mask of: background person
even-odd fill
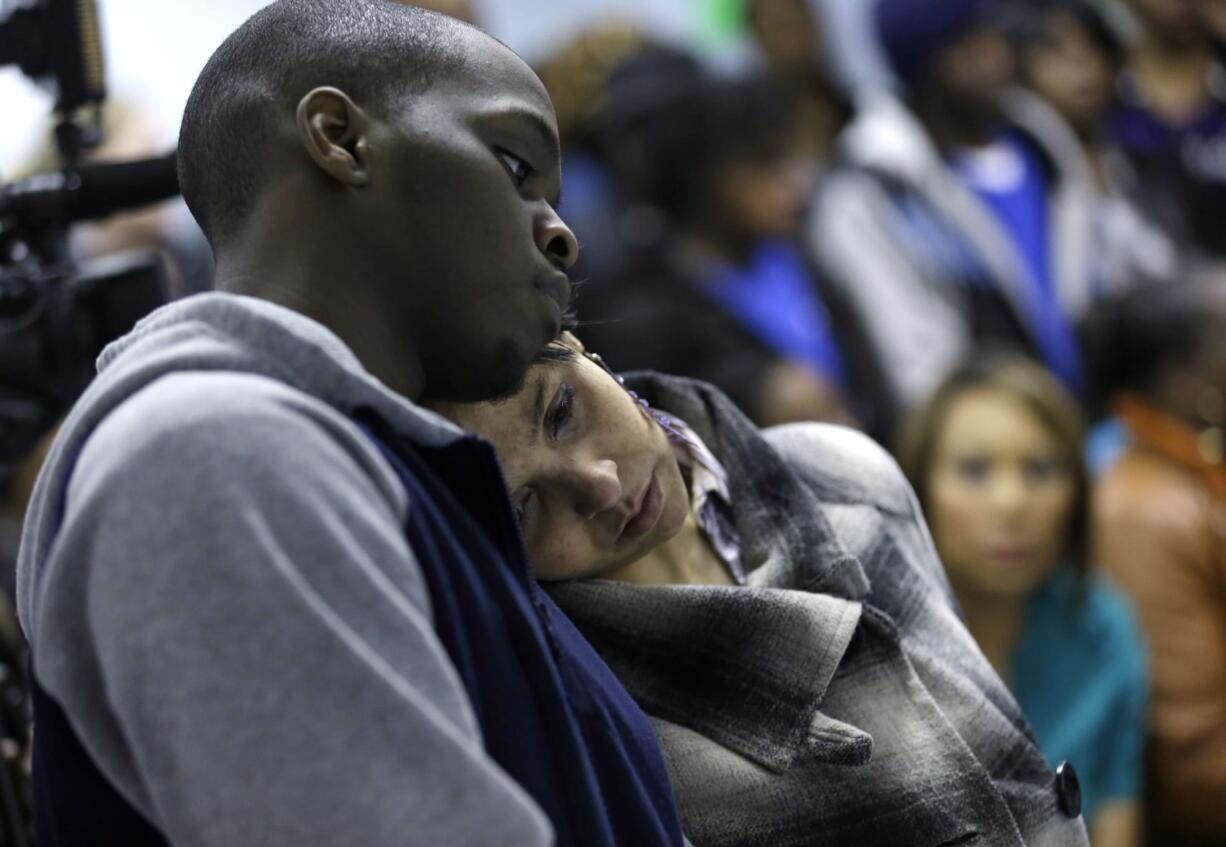
[[[1016,65],[1011,44],[990,0],[956,0],[934,4],[919,0],[878,0],[875,6],[877,35],[903,87],[898,101],[880,97],[863,110],[841,138],[839,161],[819,190],[805,240],[829,284],[851,303],[879,360],[896,406],[903,409],[927,395],[945,374],[982,343],[1005,345],[1033,354],[1075,391],[1083,382],[1074,325],[1094,299],[1093,260],[1098,250],[1092,206],[1087,202],[1088,166],[1074,135],[1054,111],[1036,97],[1014,88]]]
[[[1108,293],[1146,282],[1166,282],[1177,278],[1183,257],[1176,245],[1155,221],[1154,208],[1162,202],[1152,194],[1141,195],[1141,184],[1129,160],[1110,135],[1110,119],[1118,101],[1117,84],[1126,56],[1123,40],[1099,5],[1089,0],[1041,0],[1028,6],[1017,29],[1022,80],[1061,114],[1075,134],[1089,165],[1090,177],[1083,187],[1093,204],[1098,246],[1091,271],[1095,288]]]
[[[667,228],[659,243],[636,251],[621,277],[582,288],[583,316],[589,338],[629,368],[654,367],[712,382],[728,393],[754,420],[764,425],[800,420],[853,420],[859,410],[850,397],[866,358],[852,355],[854,319],[841,320],[794,239],[808,193],[794,139],[795,122],[781,93],[765,78],[720,79],[684,71],[672,95],[639,114],[643,175],[641,198],[663,213]]]
[[[1139,843],[1146,691],[1145,647],[1130,606],[1104,579],[1086,570],[1087,482],[1082,466],[1082,426],[1074,399],[1041,367],[1014,356],[981,358],[954,371],[905,422],[899,458],[921,500],[940,556],[973,636],[1016,697],[1050,762],[1066,759],[1077,764],[1085,815],[1093,844],[1104,847],[1133,847]]]
[[[1217,0],[1127,0],[1141,24],[1140,36],[1130,47],[1120,84],[1121,100],[1111,119],[1111,138],[1126,155],[1141,181],[1141,195],[1150,198],[1162,221],[1178,242],[1210,262],[1219,263],[1226,254],[1226,240],[1220,224],[1226,216],[1226,70],[1215,51],[1213,21],[1221,17],[1210,10]]]
[[[1226,842],[1226,812],[1220,799],[1226,795],[1226,462],[1226,285],[1220,281],[1144,289],[1129,293],[1103,312],[1092,335],[1102,395],[1125,426],[1131,445],[1096,484],[1094,495],[1094,558],[1127,591],[1137,607],[1152,648],[1154,688],[1149,717],[1150,738],[1148,815],[1152,844],[1208,845]]]

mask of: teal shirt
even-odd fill
[[[1013,691],[1051,765],[1068,760],[1077,769],[1082,791],[1082,812],[1089,826],[1099,806],[1109,801],[1138,799],[1141,792],[1148,682],[1146,648],[1133,611],[1127,600],[1100,575],[1088,576],[1083,594],[1075,574],[1068,568],[1060,568],[1030,600],[1024,632],[1011,660]]]

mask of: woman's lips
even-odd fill
[[[660,489],[653,471],[648,487],[637,512],[625,524],[620,535],[620,540],[638,538],[650,531],[656,524],[661,513],[662,501]]]
[[[1022,545],[1000,545],[988,549],[988,555],[995,561],[1011,565],[1021,565],[1028,564],[1034,559],[1035,553],[1033,547]]]

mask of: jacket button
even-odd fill
[[[1081,792],[1079,780],[1075,769],[1071,763],[1064,761],[1055,770],[1055,786],[1059,808],[1067,817],[1076,818],[1081,814]]]

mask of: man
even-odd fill
[[[1096,314],[1091,338],[1092,361],[1102,367],[1098,386],[1129,434],[1124,454],[1097,480],[1093,500],[1093,559],[1134,601],[1149,644],[1153,689],[1149,709],[1145,815],[1149,844],[1209,847],[1226,843],[1226,710],[1226,398],[1226,284],[1220,279],[1135,290]]]
[[[828,62],[824,29],[828,22],[808,0],[752,0],[747,5],[747,21],[766,68],[772,79],[786,95],[796,118],[797,151],[812,160],[815,167],[823,166],[837,135],[849,118],[848,105],[835,83],[834,73]]]
[[[1205,260],[1220,263],[1226,256],[1226,243],[1221,222],[1226,214],[1226,68],[1213,21],[1222,17],[1217,0],[1128,0],[1141,24],[1139,35],[1130,45],[1125,69],[1119,85],[1120,102],[1110,122],[1110,134],[1136,172],[1140,195],[1175,239]]]
[[[819,193],[809,235],[810,245],[829,276],[864,316],[866,331],[878,351],[898,405],[903,408],[926,395],[950,367],[979,343],[996,341],[1034,354],[1075,390],[1081,386],[1081,367],[1072,326],[1093,298],[1094,193],[1088,165],[1071,132],[1048,106],[1009,87],[1014,76],[1014,57],[1002,29],[993,22],[989,0],[953,0],[936,4],[920,0],[878,0],[875,7],[877,33],[903,90],[898,101],[880,97],[848,128],[841,142],[841,164]]]
[[[676,844],[682,841],[666,775],[648,724],[605,666],[531,580],[493,451],[414,404],[417,399],[488,399],[516,388],[529,362],[559,330],[577,244],[556,213],[559,173],[557,132],[550,100],[528,67],[496,41],[453,19],[385,0],[282,0],[264,8],[225,41],[205,67],[187,105],[179,145],[183,194],[214,248],[220,292],[159,310],[103,355],[98,377],[64,424],[36,488],[22,543],[18,605],[31,648],[38,741],[34,761],[40,845],[413,845]]]

